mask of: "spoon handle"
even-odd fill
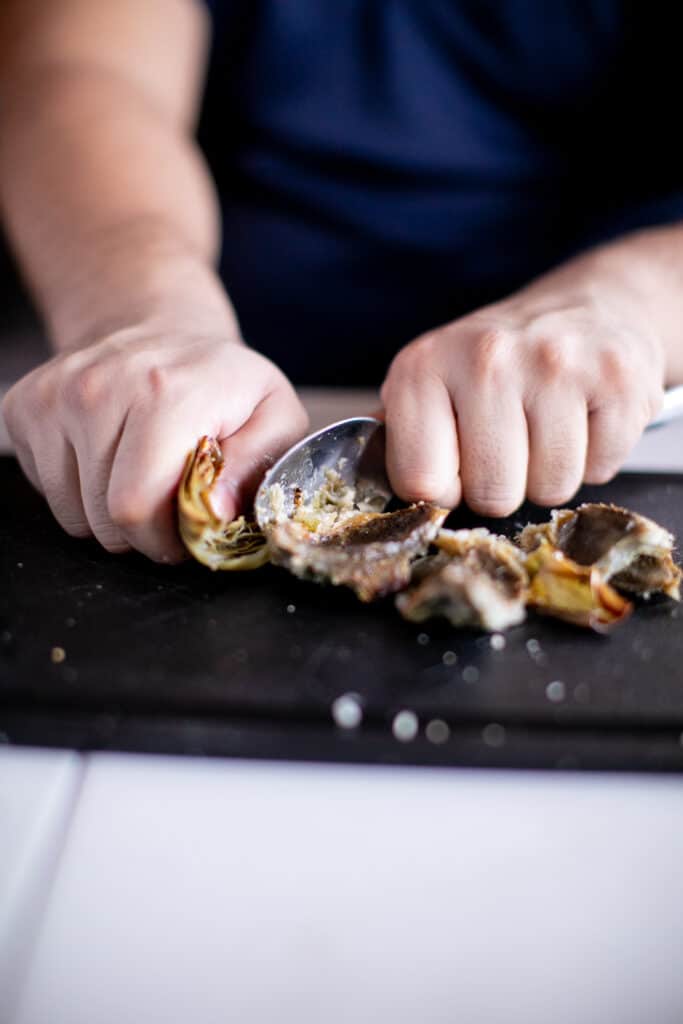
[[[652,429],[663,425],[671,420],[683,416],[683,386],[678,386],[668,389],[665,393],[662,408],[658,416],[649,423],[647,429]]]

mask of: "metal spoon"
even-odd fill
[[[256,493],[254,509],[258,524],[261,529],[274,517],[271,488],[275,483],[280,485],[284,499],[283,511],[288,517],[295,509],[295,500],[306,504],[327,481],[328,469],[337,472],[344,483],[355,485],[360,495],[377,497],[377,505],[382,506],[390,500],[392,493],[385,471],[385,425],[373,417],[353,417],[333,424],[305,438],[287,451],[267,472]]]

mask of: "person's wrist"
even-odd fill
[[[104,336],[141,324],[163,331],[219,334],[237,342],[240,336],[237,319],[217,273],[206,256],[172,231],[150,224],[135,223],[125,229],[101,233],[89,247],[87,265],[65,276],[58,294],[45,306],[46,318],[54,346],[60,350],[86,347]]]

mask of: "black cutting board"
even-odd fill
[[[683,608],[665,599],[646,604],[608,638],[535,616],[507,633],[504,650],[492,650],[489,637],[434,621],[417,628],[401,620],[389,600],[367,607],[346,590],[304,583],[273,567],[250,573],[214,573],[192,562],[178,567],[158,567],[138,555],[110,556],[94,542],[72,540],[61,531],[10,457],[0,459],[0,731],[5,741],[101,749],[126,749],[370,761],[677,769],[683,765]],[[586,488],[576,500],[612,500],[648,515],[683,537],[683,476],[626,473],[605,488]],[[348,690],[360,694],[364,710],[364,726],[350,734],[333,726],[331,702]],[[423,728],[416,740],[402,744],[392,736],[391,720],[402,707],[415,711]],[[523,521],[546,518],[548,512],[529,506],[493,528],[510,533]],[[435,717],[450,725],[450,739],[437,745],[424,737],[424,725]],[[471,525],[475,519],[464,509],[453,515],[448,525]],[[63,647],[66,660],[53,664],[51,651]]]

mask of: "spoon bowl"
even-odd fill
[[[291,516],[299,502],[304,505],[311,502],[314,495],[326,484],[330,470],[338,474],[343,483],[357,487],[358,493],[384,499],[384,505],[392,498],[392,492],[385,472],[385,430],[382,422],[372,417],[353,417],[333,424],[308,436],[289,449],[267,472],[256,493],[254,509],[258,525],[262,529],[275,518],[271,488],[276,484],[281,488],[284,505],[278,507],[278,515]]]

